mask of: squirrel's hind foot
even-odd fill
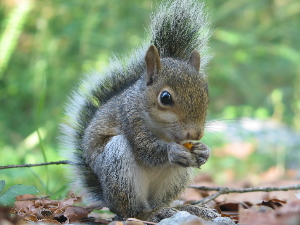
[[[179,206],[175,208],[179,210],[180,211],[185,211],[193,215],[200,217],[205,220],[212,220],[215,218],[220,216],[220,214],[216,212],[216,210],[204,206],[188,205],[181,205],[183,206]]]
[[[149,220],[153,222],[157,223],[166,218],[168,218],[174,215],[178,212],[180,211],[175,208],[169,207],[165,207],[167,208],[162,208],[157,211],[154,212],[150,215]]]

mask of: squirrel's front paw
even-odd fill
[[[195,158],[197,163],[197,167],[199,167],[205,163],[207,163],[206,162],[210,156],[210,150],[208,146],[200,142],[194,142],[192,147],[191,150],[191,154],[193,154]]]
[[[188,149],[183,146],[176,143],[172,143],[170,144],[170,148],[168,153],[169,161],[172,163],[174,163],[184,167],[196,167],[198,168],[205,163],[208,159],[210,155],[210,150],[207,145],[204,144],[200,142],[194,142],[192,147],[190,148],[192,149]]]
[[[198,165],[197,162],[197,160],[194,154],[183,146],[176,143],[170,143],[169,148],[168,157],[170,162],[185,167],[194,167]]]

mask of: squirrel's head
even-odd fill
[[[170,58],[160,59],[158,51],[154,45],[151,45],[146,54],[145,60],[146,64],[146,71],[143,83],[145,86],[145,114],[146,121],[153,133],[162,139],[168,142],[173,141],[177,142],[187,140],[200,140],[203,135],[207,109],[209,100],[207,83],[203,77],[199,74],[200,66],[200,53],[195,49],[191,54],[190,58],[187,62]]]

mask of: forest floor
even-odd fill
[[[222,217],[229,217],[237,224],[249,224],[253,225],[270,224],[274,225],[291,224],[300,224],[300,191],[295,190],[291,191],[259,192],[224,194],[207,203],[209,207],[218,210]],[[117,221],[112,221],[113,215],[108,209],[96,210],[91,206],[82,206],[81,198],[71,194],[68,199],[60,200],[51,200],[51,197],[41,198],[26,195],[18,196],[13,209],[5,208],[0,208],[0,224],[11,225],[17,225],[28,224],[34,222],[39,222],[39,224],[65,224],[72,223],[107,224],[115,224],[113,225],[123,224],[121,218]],[[180,197],[178,202],[182,204],[192,203],[215,193],[217,191],[204,191],[191,188],[187,188],[185,192]],[[270,187],[287,186],[299,184],[299,180],[278,179],[273,181],[269,180],[261,183],[256,187]],[[215,187],[216,185],[208,175],[200,174],[194,181],[193,185],[200,186]],[[252,186],[249,181],[246,180],[224,184],[223,187],[234,188],[248,188]],[[123,219],[124,224],[156,224],[143,221],[132,221]]]

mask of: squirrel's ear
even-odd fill
[[[146,77],[146,82],[147,86],[152,84],[154,75],[158,73],[161,68],[160,59],[159,54],[157,48],[153,45],[151,45],[148,50],[145,57],[146,67],[147,72]]]
[[[190,58],[188,63],[192,66],[197,70],[198,73],[200,69],[200,55],[198,51],[198,49],[197,51],[196,49],[192,51]]]

